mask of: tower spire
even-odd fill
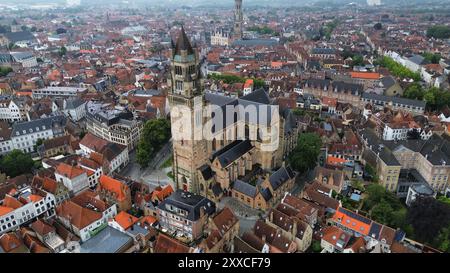
[[[242,4],[242,0],[235,0],[234,22],[234,37],[237,39],[242,39],[243,35],[242,24],[243,26],[243,19]]]
[[[181,51],[187,51],[187,54],[190,55],[195,53],[187,35],[185,31],[184,26],[183,27],[182,25],[181,30],[176,42],[174,52],[175,55],[181,55]]]

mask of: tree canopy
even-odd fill
[[[223,74],[222,75],[218,74],[212,74],[208,76],[210,79],[222,81],[227,84],[241,83],[245,83],[245,81],[249,78],[240,77],[235,75],[231,75]],[[265,83],[264,79],[250,78],[253,79],[255,88],[260,88],[264,87]]]
[[[386,56],[383,57],[379,59],[378,59],[376,63],[382,66],[387,68],[393,75],[401,78],[405,78],[412,79],[415,81],[420,81],[421,77],[419,73],[415,72],[412,71],[407,68],[396,62],[391,58]]]
[[[0,77],[3,77],[7,75],[14,70],[10,67],[0,67]]]
[[[137,150],[136,158],[138,163],[143,167],[147,167],[153,157],[167,142],[171,138],[170,122],[166,119],[155,119],[147,122],[144,126],[141,139],[138,145]]]
[[[439,39],[446,39],[450,38],[450,26],[440,25],[435,25],[430,27],[429,27],[427,31],[427,36],[431,38],[431,37]]]
[[[417,83],[413,83],[406,88],[403,97],[411,99],[425,100],[427,104],[427,109],[432,110],[440,110],[446,106],[446,105],[450,105],[450,92],[434,87],[424,89],[421,85]]]
[[[446,232],[448,236],[448,227],[450,226],[450,206],[433,198],[426,198],[418,197],[411,205],[408,211],[407,219],[414,229],[415,238],[420,241],[430,243],[434,245],[440,245],[437,238],[444,229],[447,229]]]
[[[441,54],[437,53],[434,53],[426,52],[421,55],[427,60],[427,61],[433,64],[438,64],[441,58],[442,58]]]
[[[0,170],[4,173],[11,177],[15,177],[22,174],[30,173],[34,165],[34,162],[30,155],[25,153],[20,150],[14,150],[9,153],[3,156],[0,161]]]
[[[292,167],[297,171],[302,173],[308,171],[316,166],[322,145],[322,142],[318,134],[313,133],[304,133],[299,136],[297,147],[294,150],[289,157],[289,161]]]
[[[370,212],[371,219],[394,228],[399,228],[405,231],[408,235],[412,235],[412,228],[407,222],[406,218],[407,210],[397,197],[392,192],[386,191],[384,187],[378,184],[372,184],[366,187],[366,192],[365,192],[368,196],[364,201],[363,208]]]

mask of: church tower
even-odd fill
[[[171,125],[173,144],[173,174],[176,188],[181,189],[195,193],[199,193],[202,189],[198,187],[197,170],[200,166],[206,163],[207,158],[206,149],[206,142],[203,137],[202,132],[204,120],[202,116],[205,103],[203,91],[203,83],[201,77],[199,56],[197,50],[193,48],[187,36],[183,27],[177,39],[176,44],[172,43],[171,70],[170,82],[172,88],[168,95],[171,115]]]
[[[242,4],[242,0],[235,0],[235,4],[234,21],[234,38],[239,40],[243,38],[243,19]]]

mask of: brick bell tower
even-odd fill
[[[242,4],[242,0],[235,0],[234,22],[234,31],[233,36],[235,40],[238,40],[243,38],[243,19]]]
[[[206,163],[207,158],[206,149],[206,142],[202,136],[202,128],[204,121],[202,115],[205,104],[204,96],[203,83],[201,76],[199,55],[197,51],[191,44],[183,26],[175,44],[172,41],[171,71],[170,80],[172,88],[168,95],[171,115],[171,125],[173,144],[173,172],[176,188],[195,193],[199,193],[201,190],[198,185],[197,170],[199,167]]]

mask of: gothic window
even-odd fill
[[[195,65],[192,65],[188,67],[188,73],[191,75],[195,73]]]
[[[200,191],[203,192],[204,191],[204,187],[203,183],[200,183]]]
[[[216,147],[217,143],[216,144],[216,139],[214,138],[212,142],[212,150],[215,151],[216,151]]]
[[[245,125],[245,139],[249,139],[250,135],[250,133],[249,126],[247,125]]]
[[[182,67],[180,66],[175,66],[175,74],[178,75],[182,75]]]
[[[179,91],[183,90],[183,82],[181,81],[176,81],[176,90],[181,90]]]
[[[262,140],[262,136],[260,128],[258,128],[257,131],[257,141],[261,142]]]

